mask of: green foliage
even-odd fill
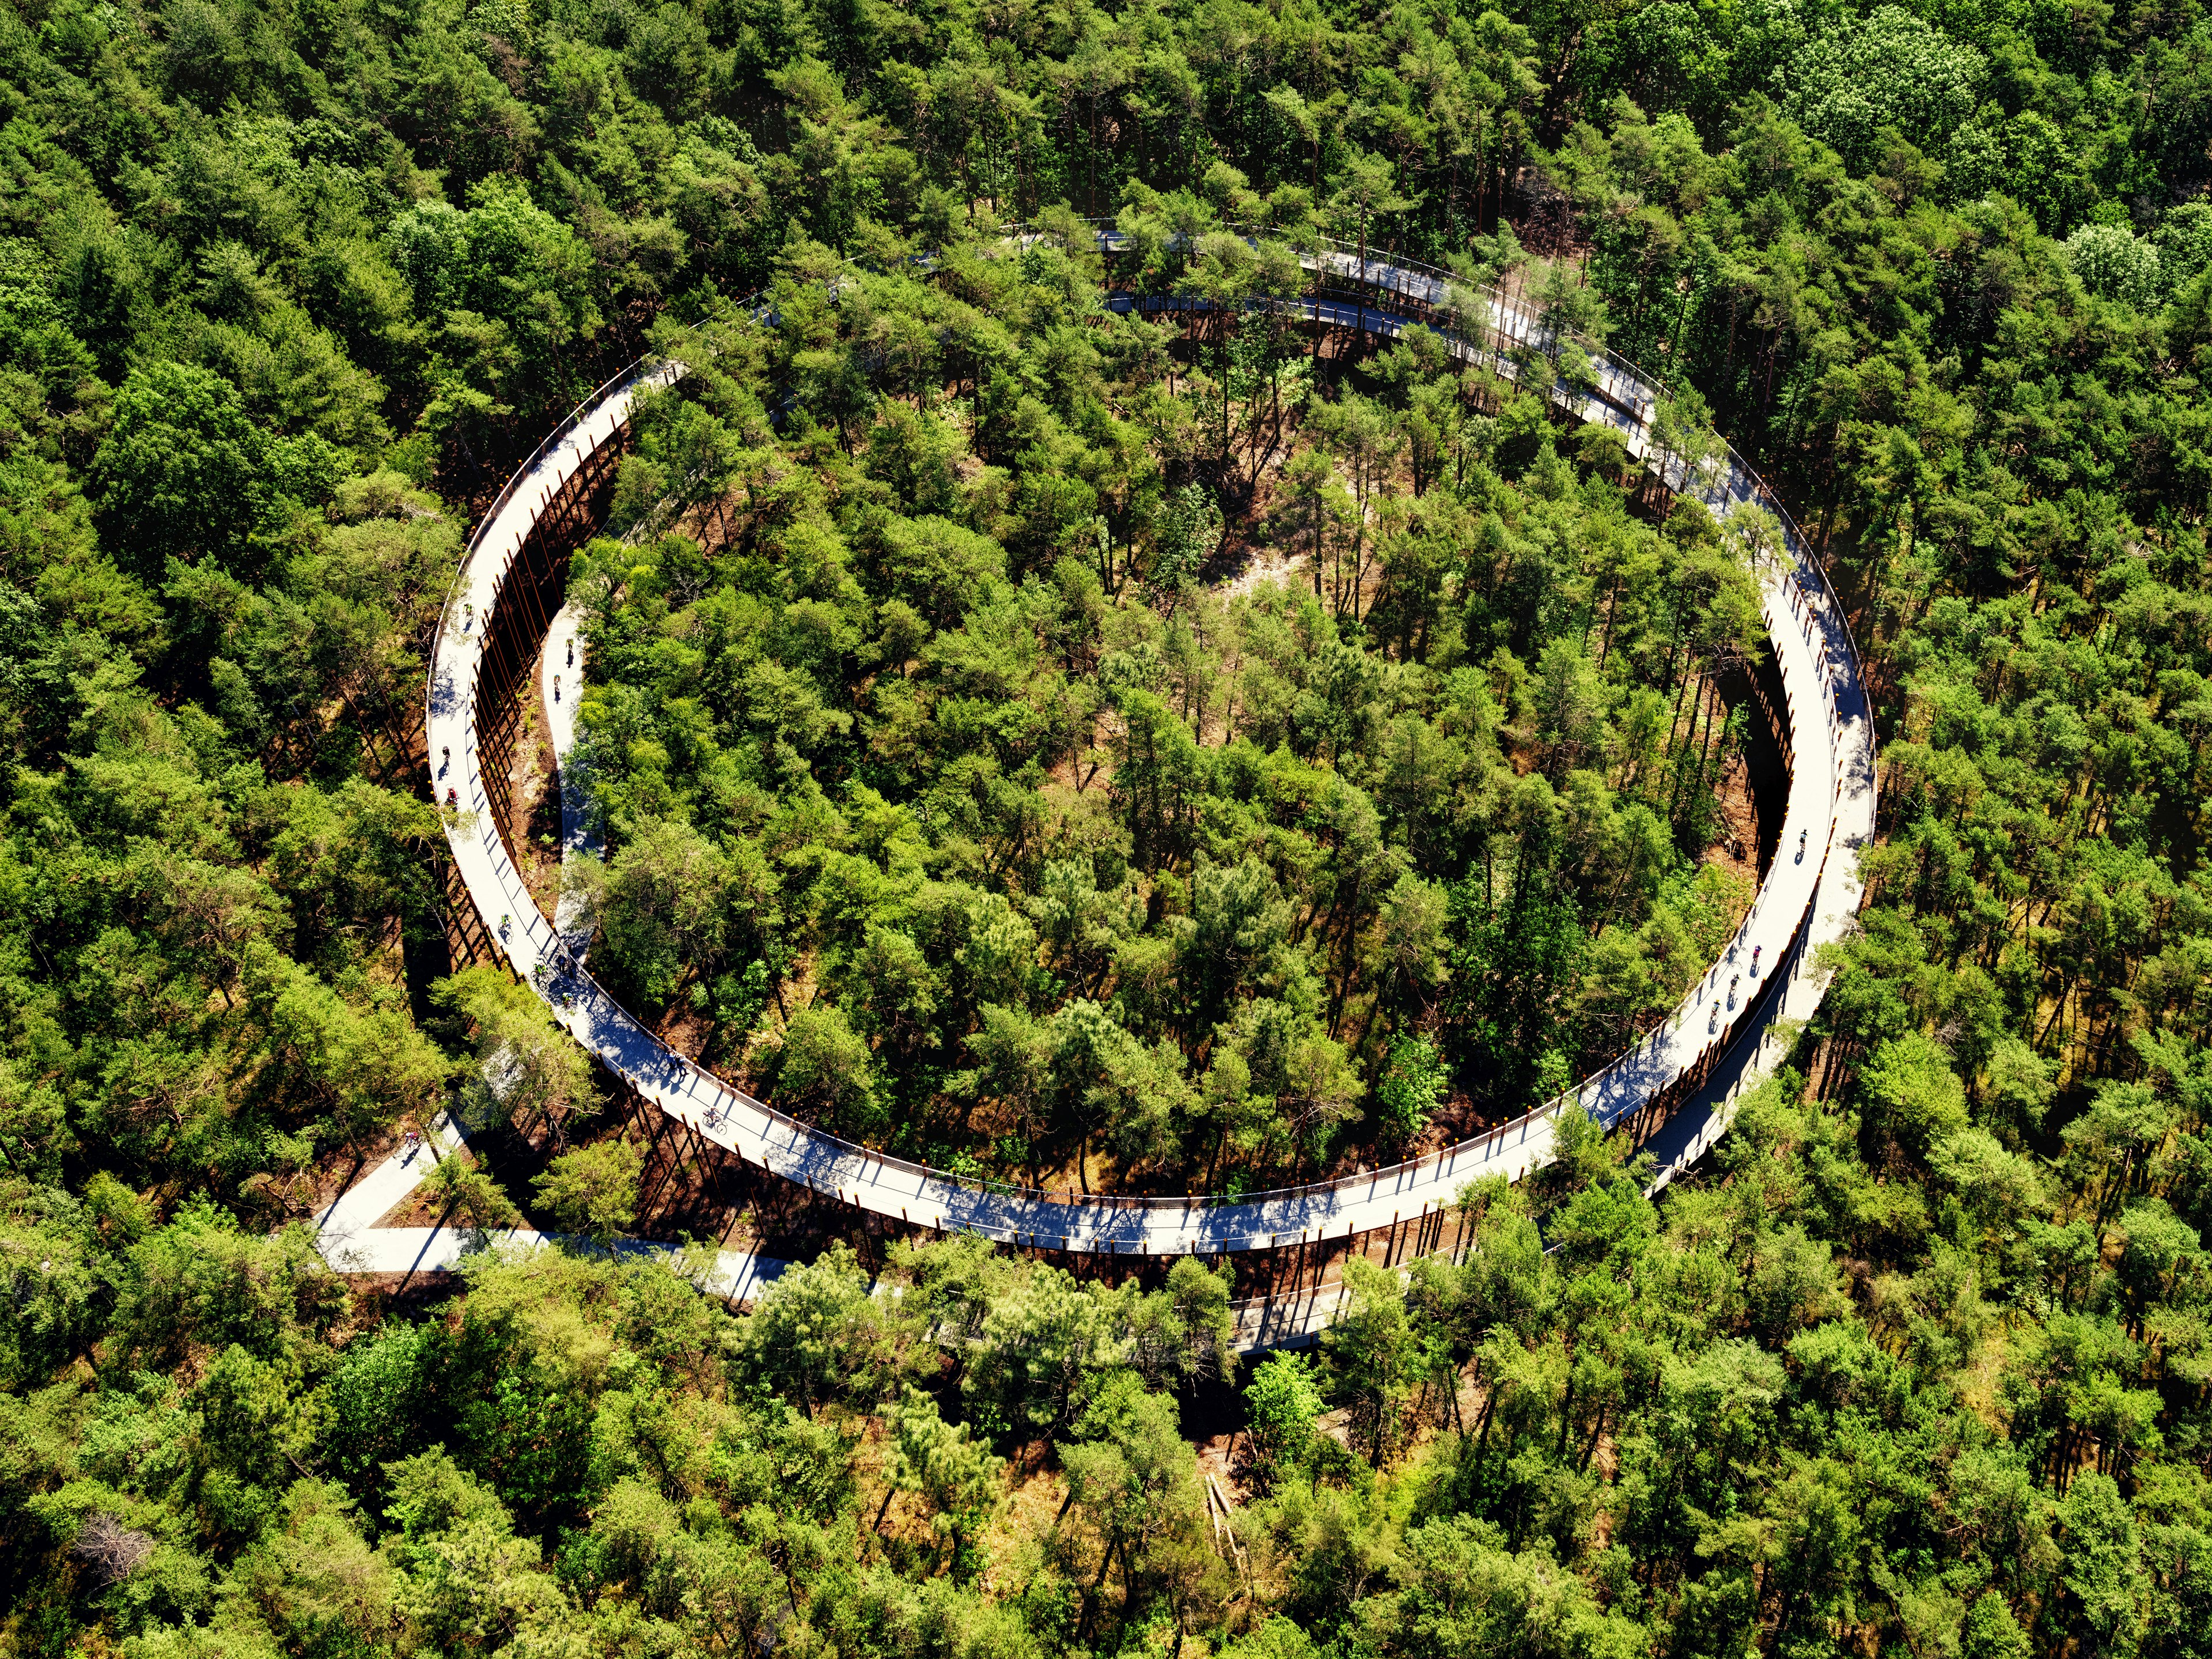
[[[744,1328],[736,1358],[743,1370],[811,1415],[819,1401],[844,1398],[872,1399],[884,1393],[896,1369],[896,1346],[882,1308],[868,1291],[867,1278],[850,1249],[840,1246],[813,1264],[794,1268],[775,1281]]]
[[[1882,4],[1862,17],[1845,15],[1794,54],[1779,72],[1788,93],[1784,107],[1809,137],[1832,147],[1856,168],[1871,171],[1877,161],[1879,136],[1887,128],[1937,159],[1946,159],[1949,140],[1978,106],[1986,70],[1983,53],[1904,8]]]
[[[478,1075],[470,1085],[496,1102],[496,1108],[527,1121],[542,1115],[562,1118],[591,1105],[590,1060],[552,1017],[542,998],[496,968],[481,965],[462,970],[433,987],[434,999],[465,1020],[478,1063]]]
[[[1280,1480],[1306,1470],[1315,1449],[1316,1425],[1325,1404],[1310,1367],[1299,1355],[1278,1352],[1255,1368],[1244,1392],[1256,1465],[1264,1480]]]
[[[1425,1127],[1430,1115],[1449,1092],[1450,1077],[1434,1044],[1423,1036],[1414,1034],[1398,1036],[1390,1049],[1384,1074],[1376,1089],[1376,1099],[1384,1132],[1401,1142],[1414,1139]]]
[[[777,1067],[778,1093],[791,1107],[841,1129],[863,1134],[878,1127],[872,1054],[839,1008],[809,1007],[795,1015],[783,1033]]]
[[[1164,594],[1174,594],[1198,575],[1212,556],[1222,535],[1221,511],[1200,484],[1185,484],[1164,509],[1147,575],[1150,581]]]
[[[538,1200],[559,1224],[587,1235],[603,1245],[627,1229],[634,1219],[639,1179],[644,1163],[644,1149],[629,1139],[616,1137],[568,1149],[556,1155],[532,1183]]]
[[[269,511],[270,457],[267,436],[247,419],[235,388],[216,374],[178,363],[156,363],[133,374],[117,395],[112,424],[94,460],[94,475],[105,522],[119,542],[143,550],[143,574],[158,580],[167,558],[192,562],[204,555],[233,562]]]
[[[173,3],[152,11],[52,0],[0,27],[0,1592],[14,1648],[136,1654],[1081,1653],[2198,1654],[2212,1623],[2204,842],[2212,84],[2192,12],[2093,6],[1061,9]],[[846,1133],[1051,1185],[1247,1188],[1383,1154],[1450,1090],[1485,1116],[1521,1110],[1629,1045],[1695,981],[1748,899],[1715,805],[1742,750],[1771,521],[1651,498],[1606,429],[1556,430],[1541,389],[1590,385],[1601,345],[1663,374],[1657,447],[1704,469],[1723,429],[1802,517],[1867,658],[1882,760],[1864,907],[1785,1074],[1745,1096],[1713,1163],[1650,1201],[1626,1148],[1563,1111],[1545,1176],[1469,1192],[1440,1258],[1353,1267],[1322,1370],[1270,1358],[1245,1395],[1254,1458],[1210,1498],[1180,1419],[1230,1367],[1231,1284],[1194,1260],[1118,1288],[956,1241],[899,1251],[880,1276],[833,1251],[732,1316],[663,1267],[587,1252],[478,1259],[459,1294],[412,1325],[348,1292],[303,1234],[332,1178],[441,1108],[559,1124],[590,1112],[589,1064],[527,987],[444,969],[437,819],[410,755],[428,633],[474,511],[574,400],[650,342],[690,365],[684,389],[641,404],[605,540],[574,558],[591,659],[579,717],[610,854],[576,872],[610,981],[641,1012],[704,1022],[719,1062]],[[1513,351],[1520,386],[1460,374],[1425,327],[1358,359],[1243,301],[1311,288],[1292,251],[1324,233],[1514,284],[1560,338]],[[603,1239],[629,1224],[634,1156],[611,1141],[557,1161],[541,1197]],[[1108,286],[1212,304],[1158,323],[1102,304]],[[1118,219],[1127,252],[1103,261],[1067,204]],[[441,1176],[470,1220],[501,1212],[479,1175]],[[1477,334],[1498,320],[1458,294],[1431,320]],[[730,303],[771,285],[772,326]]]
[[[999,1494],[1003,1462],[971,1437],[968,1425],[947,1425],[931,1398],[908,1384],[890,1418],[889,1428],[895,1449],[890,1488],[918,1496],[932,1511],[931,1526],[949,1540],[957,1576],[972,1577],[973,1564],[961,1562],[964,1540],[984,1524]]]
[[[2148,310],[2160,297],[2165,288],[2159,251],[2150,241],[2136,236],[2123,226],[2098,223],[2081,225],[2065,241],[2066,258],[2087,289],[2100,297]]]
[[[450,1351],[436,1325],[394,1323],[348,1342],[319,1393],[331,1474],[367,1501],[374,1501],[382,1492],[382,1473],[386,1465],[423,1449],[442,1396],[441,1368]]]
[[[441,1159],[425,1176],[422,1189],[432,1200],[480,1231],[515,1225],[522,1218],[495,1179],[486,1171],[455,1153]],[[583,1224],[592,1225],[592,1218],[610,1206],[577,1198],[574,1189],[580,1176],[572,1167],[556,1177],[550,1170],[538,1187],[540,1200],[562,1211],[572,1208],[586,1218]],[[625,1212],[616,1226],[626,1224],[629,1218]],[[609,1174],[618,1177],[618,1168]]]

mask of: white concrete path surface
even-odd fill
[[[419,1188],[437,1161],[464,1148],[467,1138],[449,1114],[441,1114],[424,1139],[412,1148],[404,1146],[342,1192],[317,1217],[316,1246],[331,1267],[346,1273],[396,1274],[449,1271],[487,1250],[514,1251],[549,1246],[579,1248],[578,1239],[525,1229],[477,1230],[468,1226],[376,1225]],[[699,1279],[700,1289],[724,1298],[745,1303],[788,1267],[787,1262],[740,1251],[717,1251],[713,1269]],[[617,1252],[666,1260],[680,1271],[685,1269],[683,1246],[623,1240],[613,1247]]]
[[[544,505],[592,453],[619,434],[638,386],[672,380],[676,366],[653,363],[610,383],[553,435],[513,482],[472,539],[434,644],[428,706],[431,751],[452,745],[465,811],[448,834],[461,878],[514,970],[544,994],[564,1026],[659,1108],[744,1160],[877,1213],[929,1227],[1048,1248],[1124,1254],[1218,1253],[1345,1237],[1449,1206],[1468,1181],[1493,1172],[1516,1178],[1547,1157],[1553,1116],[1577,1095],[1597,1118],[1613,1123],[1712,1055],[1720,1058],[1707,1089],[1669,1122],[1668,1174],[1685,1166],[1724,1126],[1729,1103],[1765,1059],[1760,1037],[1775,1017],[1802,1018],[1821,995],[1812,951],[1849,930],[1857,907],[1856,852],[1873,828],[1873,756],[1867,709],[1844,623],[1804,543],[1784,519],[1783,548],[1759,570],[1765,619],[1786,696],[1795,762],[1779,854],[1729,949],[1659,1030],[1595,1077],[1524,1118],[1411,1164],[1323,1184],[1241,1199],[1126,1199],[1024,1190],[964,1181],[837,1139],[751,1098],[665,1047],[599,988],[528,895],[487,813],[476,711],[480,635],[506,571]],[[1732,453],[1695,481],[1649,455],[1653,391],[1622,365],[1600,362],[1596,394],[1559,397],[1582,416],[1617,426],[1632,450],[1727,517],[1769,498],[1763,484]],[[1407,325],[1373,303],[1323,300],[1300,308],[1388,335]],[[1441,298],[1442,278],[1370,260],[1369,282],[1411,295],[1424,283]],[[1541,327],[1527,311],[1492,297],[1499,335],[1510,341],[1536,341]],[[1753,1009],[1749,959],[1757,946],[1764,977],[1785,976],[1784,994]],[[1498,362],[1490,342],[1454,341],[1458,356]]]
[[[575,1237],[514,1229],[483,1231],[464,1226],[408,1226],[375,1230],[356,1237],[343,1251],[323,1249],[332,1267],[349,1273],[398,1275],[453,1271],[489,1253],[514,1254],[541,1248],[588,1249],[587,1243]],[[715,1252],[711,1270],[696,1281],[701,1291],[741,1304],[750,1302],[790,1264],[737,1250]],[[685,1270],[684,1254],[681,1246],[641,1241],[618,1241],[612,1248],[617,1255],[663,1260],[678,1272]]]
[[[341,1193],[317,1218],[318,1238],[343,1251],[351,1240],[374,1231],[377,1222],[410,1194],[441,1157],[463,1145],[463,1137],[448,1115],[441,1114],[434,1122],[428,1133],[413,1147],[402,1147]]]
[[[344,1191],[318,1217],[317,1248],[332,1268],[343,1273],[401,1276],[453,1272],[490,1253],[514,1255],[540,1248],[589,1248],[574,1237],[524,1229],[480,1231],[465,1225],[379,1227],[374,1224],[417,1190],[438,1157],[451,1155],[465,1143],[447,1118],[441,1117],[434,1128],[435,1154],[428,1142],[396,1152]],[[1341,1286],[1331,1286],[1239,1302],[1232,1307],[1239,1351],[1304,1345],[1316,1340],[1341,1301]],[[793,1264],[779,1259],[727,1249],[714,1252],[711,1268],[701,1274],[681,1245],[626,1239],[612,1247],[619,1254],[662,1261],[692,1279],[702,1292],[740,1306],[751,1303]]]

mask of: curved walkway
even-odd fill
[[[1874,807],[1872,738],[1856,660],[1840,610],[1796,529],[1778,514],[1781,544],[1759,569],[1765,618],[1785,691],[1794,764],[1779,854],[1736,937],[1667,1022],[1603,1071],[1527,1116],[1420,1160],[1368,1174],[1229,1201],[1209,1198],[1133,1199],[1031,1191],[961,1179],[845,1142],[752,1099],[664,1045],[598,987],[529,896],[488,813],[476,713],[482,634],[466,618],[491,617],[505,574],[545,505],[590,455],[618,435],[639,387],[673,381],[678,367],[654,363],[617,376],[568,418],[509,483],[471,541],[434,641],[428,700],[429,748],[459,754],[463,812],[448,834],[459,872],[481,915],[507,918],[497,938],[514,972],[538,987],[569,1031],[654,1103],[744,1161],[888,1218],[1033,1247],[1119,1254],[1174,1255],[1267,1249],[1366,1232],[1449,1206],[1468,1181],[1494,1173],[1515,1179],[1548,1158],[1553,1116],[1572,1098],[1610,1126],[1688,1074],[1704,1073],[1706,1085],[1655,1138],[1664,1179],[1694,1159],[1724,1127],[1730,1102],[1765,1065],[1771,1023],[1810,1013],[1822,994],[1813,951],[1846,932],[1858,907],[1856,849],[1871,833]],[[1628,366],[1607,358],[1589,390],[1553,393],[1574,415],[1615,426],[1638,459],[1726,519],[1771,497],[1734,452],[1695,471],[1654,452],[1649,424],[1658,393]],[[1390,336],[1411,324],[1363,297],[1291,301],[1304,316]],[[1440,274],[1369,260],[1368,283],[1429,306],[1442,303],[1449,283]],[[1541,323],[1524,309],[1491,296],[1499,346],[1544,344]],[[1513,372],[1492,343],[1448,337],[1456,356]],[[1748,970],[1756,947],[1765,975],[1785,981],[1775,996]],[[1328,253],[1322,265],[1340,276],[1347,255]],[[1168,310],[1180,302],[1145,299],[1125,303]],[[1743,975],[1738,999],[1726,993],[1731,975]]]

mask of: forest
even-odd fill
[[[1089,1191],[1094,1156],[1127,1185],[1236,1194],[1417,1143],[1447,1097],[1468,1122],[1510,1115],[1607,1061],[1672,1011],[1748,903],[1751,864],[1696,859],[1723,832],[1715,788],[1744,724],[1715,688],[1765,652],[1751,564],[1757,526],[1723,530],[1692,500],[1652,523],[1632,514],[1619,433],[1594,426],[1584,472],[1562,456],[1539,397],[1498,376],[1455,376],[1436,332],[1412,330],[1332,400],[1317,395],[1314,357],[1280,318],[1224,343],[1212,384],[1178,368],[1172,326],[1129,314],[1084,328],[1103,281],[1087,229],[1004,259],[948,249],[932,284],[861,276],[839,289],[836,331],[780,289],[776,339],[684,342],[702,368],[641,410],[604,538],[572,568],[589,648],[579,757],[613,849],[564,873],[602,932],[599,969],[634,1008],[659,1012],[789,1110],[939,1165]],[[764,399],[731,368],[745,361],[773,386],[860,371],[872,342],[963,339],[978,318],[1006,337],[902,372],[951,396],[886,392],[853,465],[833,431],[800,418],[778,443],[749,447]],[[1235,514],[1260,538],[1237,577],[1210,584]],[[1310,410],[1287,466],[1276,443],[1288,381]],[[1153,247],[1172,233],[1139,212],[1127,221]],[[1165,289],[1177,274],[1133,271],[1130,286]]]
[[[1583,0],[1540,5],[824,0],[15,0],[0,13],[0,1652],[49,1655],[647,1654],[1043,1656],[2196,1655],[2212,1646],[2212,908],[2203,868],[2212,618],[2204,522],[2212,471],[2212,21],[2185,3]],[[517,1062],[575,1143],[527,1187],[449,1160],[452,1206],[615,1238],[635,1217],[599,1176],[638,1168],[620,1113],[524,988],[453,961],[420,721],[427,646],[468,531],[512,468],[581,396],[647,350],[691,371],[640,411],[604,527],[570,571],[588,620],[580,744],[606,850],[566,877],[598,920],[594,961],[632,1007],[779,1106],[960,1172],[1117,1191],[1241,1191],[1382,1159],[1525,1109],[1662,1018],[1741,909],[1762,858],[1755,518],[1716,522],[1545,401],[1610,348],[1664,382],[1669,445],[1728,440],[1778,489],[1844,599],[1879,726],[1880,830],[1826,1001],[1706,1161],[1654,1198],[1638,1152],[1570,1114],[1546,1170],[1462,1194],[1454,1255],[1342,1268],[1348,1302],[1313,1353],[1235,1354],[1226,1277],[1194,1261],[1115,1279],[940,1238],[823,1249],[740,1311],[700,1295],[697,1251],[669,1265],[579,1243],[404,1289],[331,1271],[311,1218],[349,1175]],[[1323,243],[1445,268],[1466,329],[1496,287],[1545,316],[1561,348],[1471,373],[1424,329],[1382,339],[1299,325],[1287,309]]]

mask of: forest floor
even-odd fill
[[[507,773],[513,817],[505,829],[524,884],[549,922],[555,918],[561,878],[561,802],[557,762],[550,738],[550,721],[539,679],[543,641],[533,653],[523,682],[530,689],[523,726],[516,738]]]
[[[309,1200],[308,1215],[320,1215],[363,1175],[387,1160],[398,1149],[408,1126],[403,1121],[396,1121],[349,1152],[318,1164],[312,1172],[314,1181],[312,1194],[304,1191],[299,1195]]]
[[[1310,562],[1304,553],[1286,552],[1279,546],[1261,545],[1251,548],[1239,573],[1222,584],[1218,592],[1227,600],[1248,595],[1264,583],[1273,582],[1286,586],[1304,586]]]
[[[702,1059],[714,1032],[714,1021],[686,1007],[672,1008],[655,1028],[656,1033],[670,1048],[693,1060]]]
[[[440,1225],[447,1218],[448,1200],[434,1195],[428,1183],[417,1185],[373,1224],[379,1229]],[[447,1152],[444,1156],[462,1160],[465,1167],[475,1167],[483,1162],[465,1145]]]
[[[1760,872],[1758,866],[1759,820],[1747,762],[1740,753],[1728,762],[1717,785],[1716,793],[1721,813],[1722,833],[1704,854],[1704,861],[1719,866],[1756,886]]]

